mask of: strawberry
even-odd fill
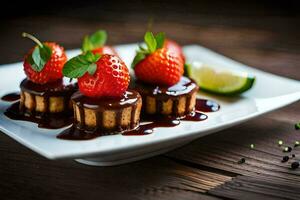
[[[180,56],[183,60],[184,63],[185,61],[185,57],[183,53],[183,51],[180,45],[174,41],[169,39],[166,39],[164,43],[164,46],[163,47],[168,49],[170,51]]]
[[[130,81],[129,71],[125,64],[118,56],[106,54],[101,55],[97,54],[94,54],[90,51],[85,52],[87,53],[75,57],[69,60],[65,65],[63,69],[63,73],[66,77],[73,78],[78,78],[78,83],[80,92],[86,96],[93,97],[121,97],[127,89]]]
[[[82,48],[83,53],[88,52],[86,51],[91,51],[95,54],[97,53],[100,55],[104,54],[117,55],[117,54],[113,47],[106,45],[105,44],[107,39],[107,35],[106,31],[102,30],[99,30],[90,36],[85,36],[83,41]]]
[[[32,35],[23,32],[23,37],[27,37],[33,40],[38,45],[30,50],[28,54],[25,57],[23,65],[25,73],[28,79],[35,83],[39,84],[43,84],[57,80],[63,77],[62,73],[62,69],[64,65],[67,60],[67,57],[65,53],[63,48],[57,44],[52,42],[46,42],[42,43]]]
[[[145,42],[147,46],[147,48],[142,47],[138,50],[136,55],[133,61],[132,66],[134,69],[136,77],[141,80],[148,83],[161,85],[165,85],[170,86],[176,84],[180,79],[183,74],[184,70],[183,62],[182,58],[178,55],[172,52],[167,48],[163,48],[164,40],[164,34],[160,33],[155,36],[150,32],[147,32],[144,37]]]

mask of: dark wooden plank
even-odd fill
[[[295,184],[288,184],[284,182],[281,182],[277,180],[267,179],[258,179],[253,177],[245,176],[238,176],[231,181],[224,184],[209,191],[209,193],[214,195],[219,196],[235,199],[243,199],[247,200],[258,199],[272,200],[277,199],[290,199],[297,200],[300,198],[300,194],[299,187]]]
[[[287,199],[299,199],[300,184],[298,184],[300,180],[300,169],[293,170],[290,166],[292,162],[299,161],[300,155],[300,151],[299,147],[294,147],[294,141],[300,139],[299,131],[294,130],[293,124],[266,117],[261,117],[250,122],[213,135],[205,137],[187,146],[167,154],[168,156],[177,160],[181,160],[201,166],[212,167],[219,170],[228,171],[247,176],[245,177],[239,176],[231,181],[209,191],[213,194],[224,197],[238,199],[251,199],[255,198],[264,199],[282,198]],[[294,150],[290,153],[283,153],[283,146],[291,146]],[[285,163],[281,162],[283,156],[290,155],[290,160]],[[238,161],[242,158],[245,158],[245,163],[239,165]],[[285,144],[282,146],[278,146],[278,140],[282,140]],[[249,144],[254,144],[255,148],[251,149]],[[295,154],[297,158],[292,158],[291,154]]]
[[[117,199],[121,197],[132,199],[157,199],[158,197],[169,199],[184,196],[188,199],[216,199],[212,197],[205,197],[203,194],[209,190],[228,181],[232,180],[230,176],[220,175],[215,173],[186,166],[179,163],[173,162],[166,158],[158,157],[140,162],[114,167],[93,167],[82,165],[70,160],[52,161],[46,159],[39,156],[2,134],[0,136],[0,175],[1,179],[0,184],[0,193],[1,199],[39,199],[42,197],[49,199],[84,199],[82,198],[94,199],[98,198],[105,199]]]
[[[299,155],[300,149],[296,147],[291,153],[282,153],[283,146],[294,146],[295,140],[299,140],[300,136],[294,129],[293,124],[262,117],[254,120],[250,123],[244,124],[201,139],[183,148],[168,154],[169,156],[177,159],[184,160],[199,164],[233,172],[240,174],[256,176],[262,175],[267,175],[291,181],[300,181],[300,170],[290,170],[290,163],[295,160],[299,159]],[[286,163],[281,162],[283,155],[290,155],[295,154],[296,158],[291,159]],[[246,158],[246,163],[242,164],[238,164],[238,161],[242,158]],[[284,144],[282,147],[278,146],[278,140],[283,140]],[[254,144],[255,148],[251,149],[249,144]]]

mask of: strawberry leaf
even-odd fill
[[[62,71],[64,76],[71,78],[78,78],[82,76],[87,72],[91,75],[93,75],[95,72],[97,68],[97,66],[95,63],[99,60],[101,56],[97,54],[95,55],[91,52],[89,51],[85,54],[79,55],[71,59],[65,64],[63,69]]]
[[[158,49],[163,47],[165,38],[165,33],[163,32],[158,33],[155,37],[156,43],[157,43],[157,47],[156,48]]]
[[[82,52],[85,52],[93,49],[93,47],[89,40],[89,36],[85,36],[83,40],[82,47]]]
[[[97,53],[98,54],[94,54],[90,51],[88,51],[87,53],[86,51],[85,58],[86,60],[91,63],[96,62],[101,56]]]
[[[139,48],[133,61],[131,67],[133,68],[148,55],[152,53],[158,49],[163,47],[165,38],[165,34],[162,32],[158,33],[155,37],[152,32],[146,32],[144,36],[144,41],[146,44],[147,48],[146,49],[143,45],[139,45]]]
[[[94,63],[93,63],[89,65],[87,71],[90,75],[93,75],[95,72],[97,68],[97,65]]]
[[[150,53],[152,53],[156,50],[157,44],[156,40],[152,32],[146,32],[145,37],[144,35],[144,40],[147,46]]]
[[[31,56],[32,59],[30,59],[31,63],[31,66],[33,70],[38,72],[42,71],[46,63],[50,60],[51,56],[52,53],[51,48],[44,44],[41,46],[36,46]]]
[[[83,42],[82,47],[82,51],[85,52],[93,50],[101,47],[105,44],[107,39],[107,35],[106,31],[102,30],[100,30],[89,36],[85,36]]]
[[[139,52],[137,52],[136,56],[135,56],[133,61],[131,67],[134,68],[136,64],[137,64],[145,58],[147,56],[143,53]]]

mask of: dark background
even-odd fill
[[[266,60],[265,67],[270,65],[267,51],[271,51],[284,57],[287,50],[292,54],[292,60],[294,54],[298,55],[300,48],[300,1],[269,1],[265,0],[257,1],[235,1],[231,0],[227,1],[205,0],[196,1],[192,0],[180,1],[136,1],[111,1],[93,0],[87,1],[53,0],[51,1],[24,1],[20,2],[6,1],[7,5],[1,7],[1,15],[0,50],[1,54],[0,59],[1,64],[20,61],[25,53],[33,44],[29,41],[21,38],[21,32],[25,31],[34,34],[42,40],[56,41],[68,49],[80,47],[82,36],[98,29],[106,29],[109,33],[109,44],[115,44],[135,42],[141,40],[149,19],[154,18],[153,31],[164,31],[172,38],[183,44],[198,43],[219,52],[236,59],[242,59],[244,54],[253,58],[246,63],[252,65],[262,65],[254,60],[258,56]],[[279,67],[274,62],[271,67]]]

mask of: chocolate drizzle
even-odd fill
[[[205,99],[196,99],[195,111],[196,110],[204,112],[215,112],[219,110],[220,109],[220,105],[214,101]]]
[[[70,82],[68,78],[64,78],[56,81],[44,84],[38,84],[34,83],[27,79],[24,79],[21,83],[20,85],[21,91],[30,93],[31,94],[39,96],[63,96],[69,93],[73,94],[75,89],[77,89],[77,83],[73,82],[70,83]]]
[[[38,124],[38,128],[56,129],[64,127],[69,125],[72,124],[73,120],[73,116],[72,111],[61,113],[51,114],[53,113],[46,113],[34,112],[34,113],[27,111],[25,111],[23,106],[20,106],[20,102],[19,101],[15,103],[14,103],[6,110],[4,114],[9,118],[15,120],[19,120],[32,122]]]
[[[179,125],[181,121],[202,121],[207,119],[207,115],[204,114],[198,111],[195,111],[181,118],[167,116],[163,116],[153,115],[143,116],[143,120],[141,122],[142,124],[137,127],[136,128],[124,131],[121,134],[124,136],[141,136],[151,134],[154,132],[155,128],[164,127],[174,127]],[[86,140],[95,138],[100,136],[109,135],[108,132],[102,131],[98,129],[99,130],[89,130],[78,127],[77,127],[75,123],[73,126],[65,130],[58,135],[57,138],[63,139],[74,140]],[[115,134],[119,132],[117,132],[112,132],[109,134]]]
[[[12,92],[14,93],[10,93],[5,95],[1,97],[1,100],[9,102],[15,101],[20,99],[20,93],[18,92]]]
[[[138,80],[134,81],[132,81],[132,83],[131,87],[137,90],[143,96],[151,96],[155,96],[156,99],[165,100],[169,100],[167,99],[173,98],[177,99],[178,97],[192,93],[193,91],[197,91],[199,88],[196,83],[192,80],[186,77],[182,76],[179,82],[176,84],[172,86],[156,86],[145,83]]]

